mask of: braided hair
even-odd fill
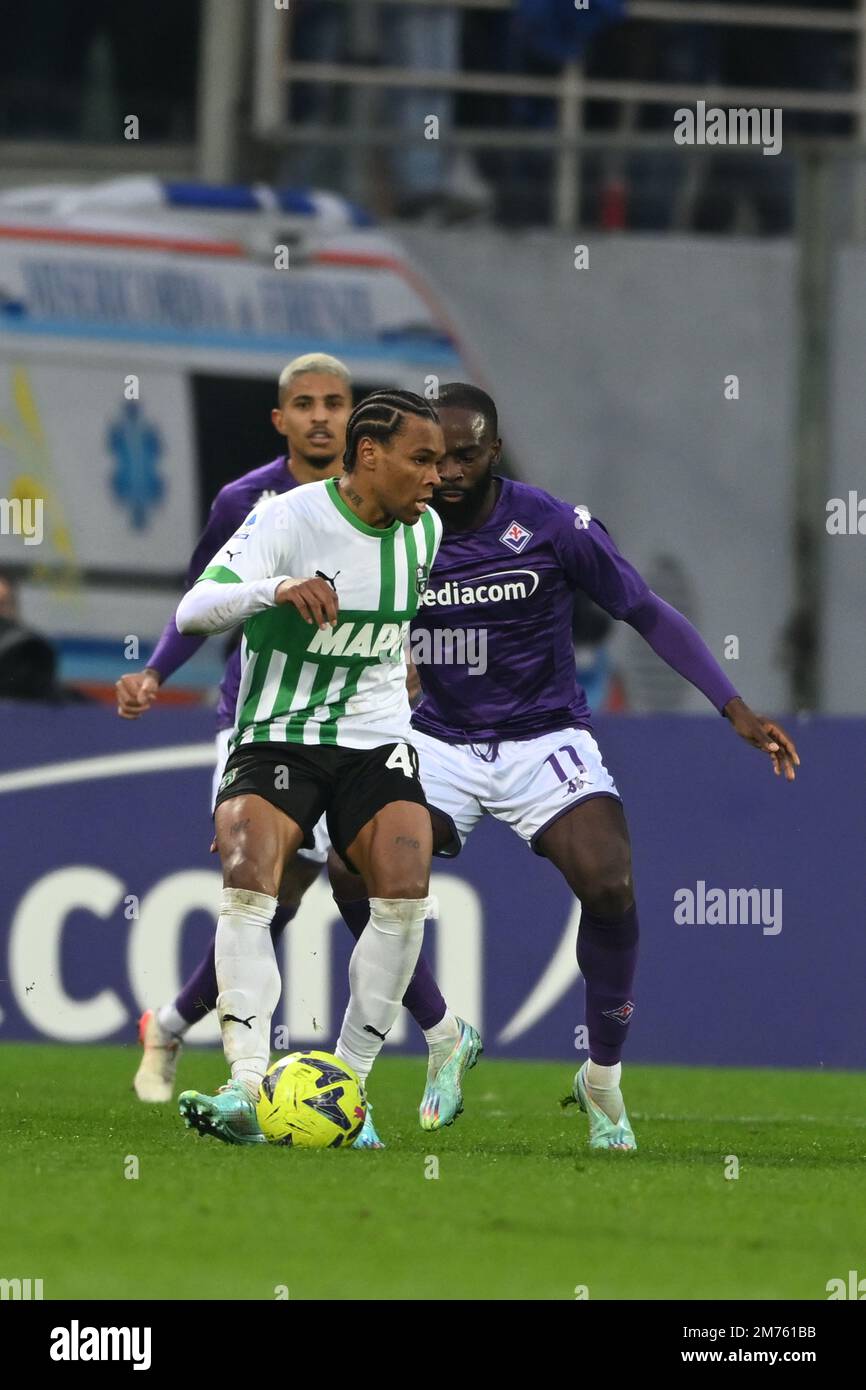
[[[438,415],[431,403],[415,393],[394,389],[374,392],[359,403],[352,413],[347,423],[346,446],[343,461],[344,470],[349,473],[354,469],[357,458],[357,447],[361,437],[370,437],[381,443],[389,442],[403,431],[406,414],[419,416],[438,424]]]

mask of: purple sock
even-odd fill
[[[415,971],[403,997],[403,1004],[423,1031],[430,1029],[442,1020],[447,1010],[447,1005],[440,991],[423,951],[418,960]],[[356,941],[359,939],[369,919],[369,899],[347,900],[334,899],[343,919]]]
[[[636,906],[632,905],[620,918],[604,920],[583,909],[578,932],[577,953],[578,964],[586,984],[586,1020],[588,1030],[590,1059],[601,1065],[611,1066],[620,1061],[634,1007],[632,993],[637,961],[639,931]]]
[[[215,1008],[218,992],[215,964],[215,934],[206,953],[190,977],[186,981],[174,1002],[174,1006],[182,1017],[191,1025],[199,1021]],[[270,929],[272,939],[275,946],[285,927],[296,915],[297,908],[277,906]]]

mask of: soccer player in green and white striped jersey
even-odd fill
[[[365,1080],[398,1011],[416,963],[432,902],[428,897],[432,831],[410,735],[404,642],[441,539],[441,521],[428,507],[444,447],[436,412],[413,393],[394,391],[369,396],[349,417],[343,477],[304,485],[258,506],[213,560],[176,610],[178,631],[211,634],[244,623],[241,682],[232,750],[217,797],[214,825],[225,877],[216,941],[217,1007],[231,1080],[215,1097],[185,1091],[179,1107],[190,1125],[230,1142],[262,1142],[254,1111],[260,1082],[270,1060],[270,1020],[281,988],[269,929],[283,872],[324,812],[335,849],[363,876],[371,895],[371,922],[355,947],[350,965],[351,996],[335,1051]]]

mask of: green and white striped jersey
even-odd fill
[[[229,585],[281,576],[305,579],[320,573],[333,581],[340,606],[336,627],[322,630],[304,620],[292,605],[271,606],[244,621],[242,648],[242,673],[231,747],[259,742],[333,745],[362,749],[408,738],[410,711],[406,690],[405,638],[427,583],[443,530],[437,514],[429,509],[413,527],[395,521],[385,530],[368,526],[349,508],[332,479],[303,485],[259,504],[199,578]]]

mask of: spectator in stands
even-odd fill
[[[410,87],[395,90],[389,103],[392,122],[413,138],[403,146],[396,146],[391,153],[391,168],[395,186],[395,210],[403,216],[433,216],[449,221],[487,211],[492,203],[492,193],[479,174],[469,153],[449,147],[442,138],[416,141],[424,132],[430,116],[437,119],[441,137],[446,137],[455,125],[455,97],[453,91]],[[418,70],[456,72],[460,66],[462,13],[455,7],[380,6],[380,12],[391,10],[379,49],[387,55],[387,62],[406,71]]]
[[[60,703],[84,698],[77,692],[60,686],[57,681],[55,653],[49,641],[41,635],[26,628],[20,621],[16,580],[10,575],[0,571],[0,698],[34,700]]]
[[[292,58],[298,61],[333,63],[348,61],[350,48],[349,6],[336,0],[298,0],[289,11]],[[315,144],[307,146],[300,144],[284,156],[277,179],[282,184],[335,189],[351,197],[350,165],[357,158],[357,151]],[[289,117],[293,122],[330,126],[345,124],[348,105],[347,89],[336,84],[292,82]],[[363,56],[357,53],[353,57],[358,61]]]
[[[557,76],[565,65],[584,57],[599,37],[626,16],[626,0],[596,0],[584,11],[558,0],[518,0],[514,10],[474,19],[467,25],[464,61],[469,68],[525,73],[531,76]],[[513,153],[486,152],[481,159],[481,170],[495,180],[498,201],[497,214],[506,221],[521,223],[544,223],[552,217],[554,192],[554,157],[547,153],[532,150]],[[467,95],[461,103],[461,113],[469,125],[509,125],[521,128],[555,126],[558,105],[550,98],[528,97],[493,98]]]

